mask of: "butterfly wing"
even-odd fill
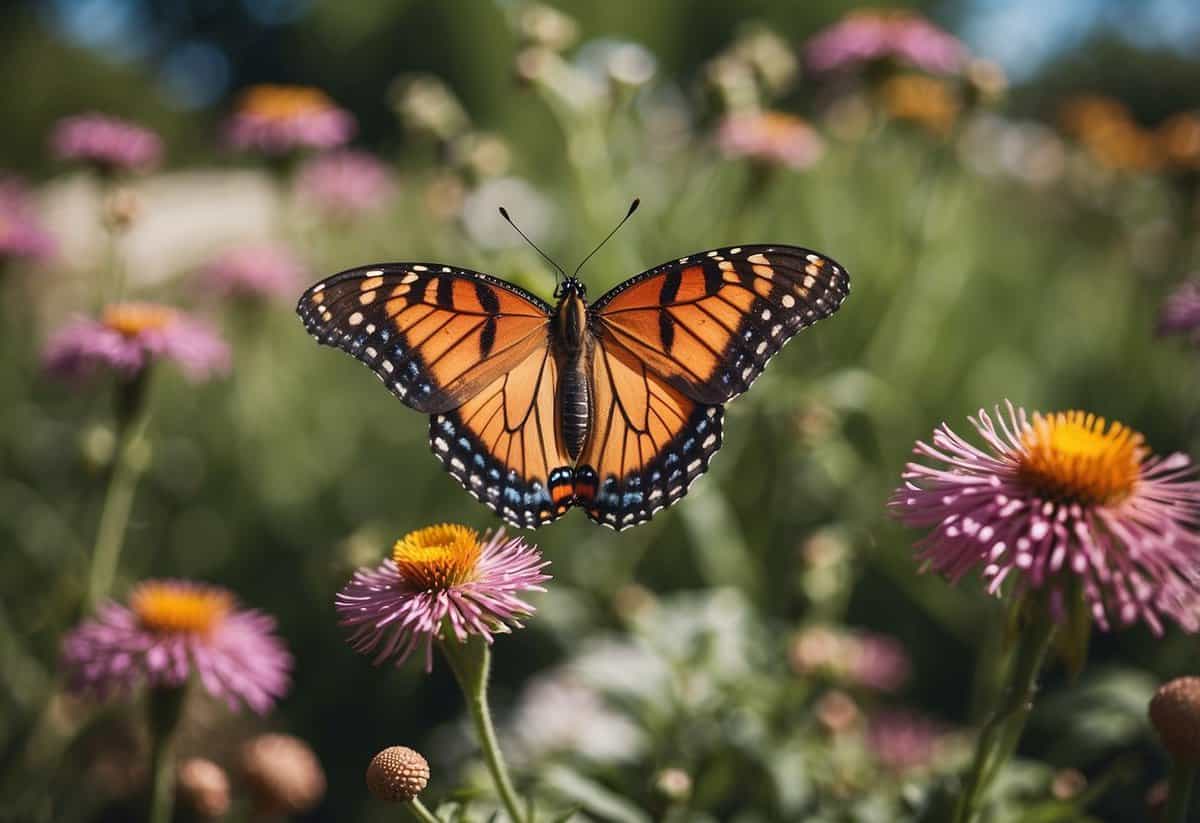
[[[575,475],[575,498],[593,521],[620,530],[648,521],[656,512],[683,497],[693,480],[703,473],[721,444],[723,410],[720,405],[699,403],[681,392],[650,367],[642,357],[614,336],[602,331],[593,350],[591,375],[595,410],[590,434]]]
[[[313,286],[303,294],[296,309],[309,332],[322,344],[339,347],[371,367],[389,389],[410,407],[431,415],[430,442],[433,452],[465,489],[514,525],[532,527],[556,518],[567,510],[571,498],[572,472],[555,424],[556,369],[549,343],[549,305],[505,282],[480,273],[432,264],[399,263],[362,267],[337,274]]]
[[[314,285],[301,296],[296,310],[316,341],[343,349],[373,369],[391,391],[411,408],[434,415],[456,408],[548,343],[549,306],[539,299],[503,281],[476,272],[433,264],[395,263],[356,268],[332,276]]]
[[[598,299],[592,308],[602,334],[620,343],[680,392],[703,404],[726,403],[746,390],[773,356],[797,332],[836,311],[850,290],[847,271],[831,259],[804,248],[779,245],[767,246],[755,245],[710,250],[661,265],[623,283]]]

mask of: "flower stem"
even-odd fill
[[[142,452],[148,415],[145,399],[149,371],[144,370],[131,380],[120,384],[117,391],[116,431],[117,441],[109,482],[98,526],[96,539],[92,553],[87,596],[87,606],[94,609],[109,593],[116,573],[138,479],[144,466]]]
[[[469,712],[479,738],[483,755],[499,796],[513,823],[524,823],[525,817],[499,747],[487,699],[487,690],[490,666],[490,645],[481,637],[472,635],[466,642],[459,643],[453,637],[441,641],[440,646],[466,698]]]
[[[421,802],[419,798],[414,797],[405,804],[411,813],[413,817],[422,823],[440,823],[437,817]]]
[[[1197,770],[1197,764],[1174,759],[1170,773],[1168,784],[1168,797],[1167,806],[1162,819],[1163,823],[1186,823],[1192,786]]]
[[[955,812],[954,823],[972,823],[993,780],[1015,751],[1032,706],[1032,701],[1037,689],[1037,679],[1056,630],[1056,623],[1046,615],[1037,613],[1019,632],[1015,651],[1008,669],[1006,682],[999,696],[999,701],[980,734]]]
[[[151,737],[151,771],[152,787],[148,820],[152,823],[170,823],[173,811],[175,772],[175,742],[187,691],[186,687],[160,688],[152,689],[149,695],[149,722]]]

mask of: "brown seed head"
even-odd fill
[[[241,767],[242,773],[253,794],[258,811],[268,814],[297,814],[314,807],[324,794],[327,783],[320,763],[309,746],[301,740],[289,735],[270,733],[253,738],[244,745],[241,752]]]
[[[1163,745],[1174,758],[1189,763],[1200,763],[1200,677],[1182,677],[1171,681],[1160,687],[1149,704],[1149,717]]]
[[[414,750],[403,746],[393,746],[379,752],[372,760],[366,772],[366,783],[371,794],[378,799],[392,803],[409,801],[417,797],[428,783],[430,775],[428,763],[422,755]]]
[[[203,758],[189,758],[180,764],[178,771],[177,789],[181,804],[185,806],[201,819],[210,820],[222,817],[228,813],[231,803],[230,783],[226,772],[214,762]]]

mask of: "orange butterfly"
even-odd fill
[[[723,405],[746,390],[790,336],[837,310],[849,292],[849,274],[833,260],[806,249],[782,244],[720,248],[665,263],[623,282],[589,306],[583,282],[569,276],[556,288],[554,307],[518,287],[485,274],[432,263],[396,263],[362,266],[329,277],[303,293],[296,310],[318,343],[340,347],[372,368],[388,388],[408,406],[431,415],[430,440],[434,454],[468,492],[515,526],[537,528],[578,505],[596,522],[620,530],[644,522],[683,496],[721,446]]]

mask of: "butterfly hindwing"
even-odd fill
[[[503,281],[475,272],[435,264],[393,263],[351,269],[321,281],[303,294],[296,308],[308,331],[322,344],[339,347],[371,367],[392,392],[410,407],[428,413],[440,413],[453,409],[548,343],[547,332],[549,307],[543,301]]]
[[[598,299],[591,309],[602,328],[665,380],[690,397],[706,405],[724,403],[744,392],[769,361],[796,332],[835,312],[849,292],[849,279],[844,269],[833,260],[808,249],[783,245],[718,248],[660,265],[620,285]]]
[[[468,492],[491,508],[506,521],[518,527],[535,528],[567,512],[573,495],[573,472],[556,427],[557,371],[555,361],[548,347],[529,354],[522,362],[498,378],[458,408],[431,416],[430,441],[434,454]]]
[[[593,352],[592,375],[595,414],[590,435],[575,473],[576,500],[593,521],[620,530],[648,521],[654,514],[686,494],[690,483],[706,471],[710,460],[722,444],[722,406],[697,403],[677,390],[618,340],[601,333]]]

